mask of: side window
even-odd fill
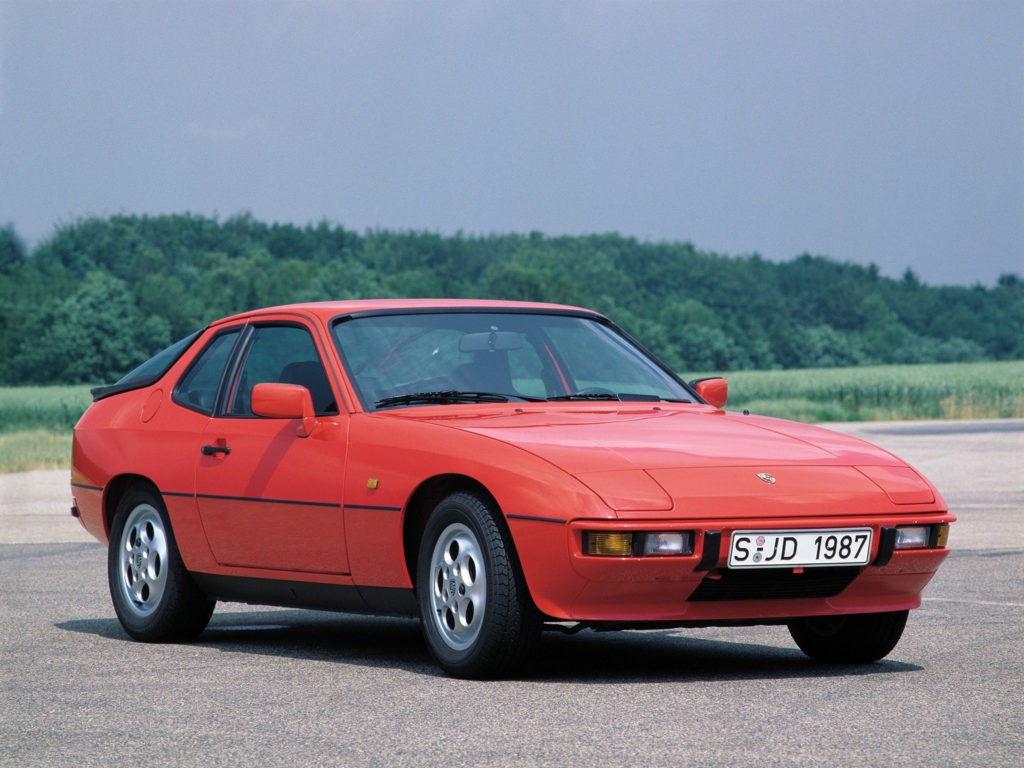
[[[230,399],[228,414],[234,416],[252,416],[251,400],[252,390],[257,383],[277,382],[302,385],[310,391],[315,411],[318,415],[333,415],[338,413],[338,407],[326,373],[311,336],[305,329],[292,326],[262,326],[256,327]]]
[[[173,399],[182,406],[207,414],[213,413],[217,393],[224,370],[235,342],[239,333],[237,329],[220,334],[213,338],[190,366],[174,390]]]

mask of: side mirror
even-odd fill
[[[714,377],[691,381],[690,386],[694,388],[697,394],[706,402],[716,408],[721,409],[726,405],[728,397],[728,384],[726,379],[718,377]]]
[[[316,425],[316,417],[309,390],[301,385],[278,383],[259,383],[254,386],[252,392],[252,410],[255,415],[267,418],[288,419],[301,419],[302,423],[299,427],[297,433],[299,437],[309,437]]]

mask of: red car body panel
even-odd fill
[[[154,384],[97,400],[76,425],[71,488],[81,524],[96,538],[107,542],[118,496],[130,481],[145,481],[162,495],[185,567],[196,575],[358,588],[368,610],[394,610],[373,602],[374,590],[413,592],[414,517],[436,488],[471,488],[492,498],[506,521],[531,599],[542,614],[552,620],[637,623],[664,622],[725,623],[832,614],[892,611],[918,607],[922,590],[948,553],[945,546],[892,552],[886,564],[864,566],[837,595],[743,598],[742,591],[716,599],[717,583],[732,579],[725,563],[733,531],[869,527],[873,531],[871,563],[879,552],[884,527],[953,522],[939,491],[902,461],[867,443],[811,426],[726,412],[702,403],[601,402],[481,403],[366,410],[330,337],[333,319],[353,312],[440,309],[574,311],[579,309],[495,302],[393,300],[300,305],[245,314],[214,323]],[[170,395],[199,350],[224,328],[271,322],[295,323],[308,330],[327,371],[339,413],[318,417],[310,435],[302,437],[302,419],[216,418],[179,405]],[[677,557],[595,557],[584,554],[584,531],[693,531],[693,553]]]

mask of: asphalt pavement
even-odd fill
[[[666,766],[1018,766],[1024,753],[1022,690],[1024,686],[1024,420],[1006,421],[832,425],[883,446],[914,464],[936,484],[959,519],[950,536],[951,554],[912,615],[902,641],[886,660],[867,666],[822,666],[806,660],[781,626],[546,636],[531,674],[513,681],[467,682],[444,677],[430,660],[415,621],[263,608],[236,604],[221,606],[197,643],[153,646],[129,641],[114,617],[105,582],[105,551],[72,520],[66,472],[0,475],[0,766],[384,766],[627,765]]]

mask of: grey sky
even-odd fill
[[[878,266],[896,278],[910,265],[928,284],[992,284],[1002,272],[1024,273],[1024,2],[1008,2],[269,2],[57,2],[0,0],[0,224],[9,223],[31,244],[83,215],[189,212],[226,217],[247,210],[260,220],[306,224],[324,219],[358,231],[373,227],[473,233],[542,231],[550,235],[616,231],[646,240],[689,240],[704,251],[785,259],[807,252]]]

